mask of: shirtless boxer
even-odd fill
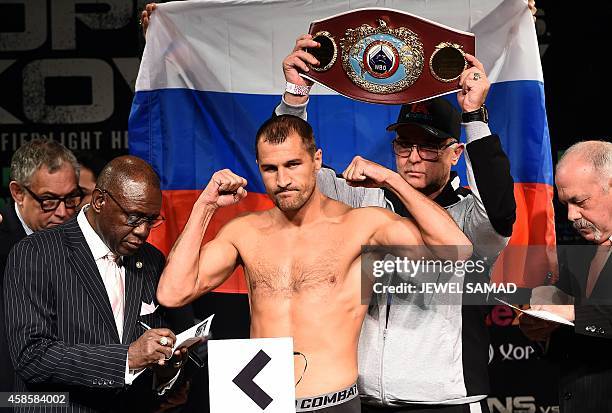
[[[321,166],[322,152],[316,149],[312,129],[305,121],[288,114],[269,119],[257,132],[256,151],[258,165],[267,193],[276,206],[269,210],[244,214],[227,223],[212,241],[201,245],[208,223],[218,208],[236,203],[246,196],[246,180],[226,169],[215,173],[195,204],[185,228],[170,253],[157,293],[160,304],[174,307],[183,305],[216,288],[229,277],[238,265],[242,265],[248,282],[251,311],[251,338],[292,336],[295,350],[305,354],[309,366],[296,390],[298,411],[308,411],[315,396],[330,394],[325,400],[337,400],[316,412],[360,412],[360,404],[355,385],[357,377],[357,347],[360,329],[368,306],[361,304],[361,246],[369,245],[465,245],[451,256],[439,258],[466,259],[471,255],[471,244],[445,210],[407,184],[397,173],[376,164],[357,157],[344,173],[345,178],[357,185],[386,186],[414,208],[415,216],[422,216],[421,222],[406,219],[382,208],[352,208],[322,195],[317,188],[316,175]],[[296,359],[295,368],[296,381],[301,377],[305,365]]]

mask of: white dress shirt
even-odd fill
[[[110,301],[115,292],[109,290],[116,287],[107,277],[103,276],[107,270],[108,262],[105,257],[111,252],[107,245],[103,241],[95,231],[87,219],[85,213],[89,208],[89,203],[82,208],[77,217],[77,221],[92,254],[106,289]],[[135,370],[130,370],[128,358],[126,354],[126,364],[125,383],[128,385],[132,383],[134,379],[145,369]],[[122,338],[123,326],[123,320],[119,320],[115,319],[120,339]],[[125,267],[120,265],[119,270],[124,281],[125,279]]]
[[[112,282],[112,280],[105,276],[105,272],[107,272],[109,264],[106,257],[111,251],[95,231],[87,219],[85,213],[89,208],[89,204],[86,204],[78,214],[77,219],[78,224],[83,234],[95,261],[97,267],[101,276],[109,297],[109,303],[116,292],[109,290],[112,288],[116,288],[116,284]],[[139,375],[145,371],[144,368],[136,370],[129,369],[129,360],[127,354],[126,356],[125,384],[130,385]],[[156,375],[154,378],[154,387],[158,390],[158,394],[162,394],[171,387],[178,378],[180,370],[175,375],[169,382],[158,384]],[[123,320],[115,319],[120,339],[122,338],[123,324]],[[125,280],[125,266],[118,266],[123,280]]]
[[[14,205],[14,206],[16,214],[26,234],[27,235],[31,235],[34,231],[27,225],[23,219],[22,214],[21,216],[20,212],[16,202]]]

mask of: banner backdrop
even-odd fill
[[[34,138],[50,138],[60,142],[73,151],[92,152],[107,160],[127,151],[127,118],[139,64],[139,40],[135,33],[135,17],[143,1],[107,0],[103,2],[28,0],[10,0],[0,2],[0,164],[2,168],[2,179],[0,187],[0,205],[8,200],[9,164],[13,152],[24,143]]]
[[[291,51],[296,38],[307,31],[310,22],[353,9],[372,6],[399,9],[476,35],[476,55],[484,64],[492,84],[486,103],[489,108],[491,130],[498,133],[510,159],[518,210],[511,245],[554,245],[553,189],[552,164],[544,98],[543,79],[535,30],[531,15],[523,0],[493,0],[419,2],[405,1],[335,1],[275,0],[242,2],[216,0],[203,2],[175,2],[160,5],[151,20],[129,122],[130,151],[151,163],[161,176],[164,193],[164,212],[168,223],[152,233],[152,242],[167,252],[182,229],[197,195],[217,169],[229,168],[247,179],[250,194],[241,204],[218,211],[205,238],[210,239],[223,224],[240,212],[271,207],[257,169],[253,143],[256,130],[272,113],[284,89],[281,62]],[[384,128],[395,120],[400,107],[369,104],[351,100],[315,85],[312,91],[308,111],[318,145],[323,149],[323,162],[341,172],[356,154],[391,167],[395,164],[390,144],[392,137]],[[524,287],[539,285],[554,267],[554,260],[544,253],[539,256],[515,254],[500,257],[494,279],[515,282]],[[238,272],[216,291],[246,292],[244,277]],[[457,167],[462,176],[465,172],[465,164]],[[455,95],[447,97],[456,104]]]
[[[167,48],[156,64],[150,57],[144,62],[177,77],[177,83],[163,83],[163,73],[148,87],[138,88],[130,133],[132,151],[153,163],[164,179],[165,213],[168,220],[152,240],[166,252],[183,226],[195,198],[215,168],[229,167],[248,174],[251,196],[239,209],[265,208],[271,205],[264,197],[254,161],[253,138],[258,125],[270,116],[284,88],[280,62],[291,51],[295,38],[308,29],[309,21],[349,9],[370,6],[397,8],[477,35],[477,57],[485,64],[493,83],[487,104],[490,108],[492,130],[500,134],[511,159],[519,212],[513,244],[552,244],[550,151],[536,41],[525,1],[480,0],[370,2],[365,1],[329,1],[237,2],[203,2],[197,5],[160,4],[149,35],[150,48],[161,48],[164,31]],[[14,150],[34,137],[52,137],[74,150],[90,152],[108,160],[126,151],[128,116],[141,54],[137,18],[147,0],[3,0],[0,4],[0,165],[2,172],[0,204],[8,198],[8,165]],[[567,50],[587,50],[586,55],[596,55],[600,44],[592,39],[609,37],[609,11],[595,7],[586,19],[575,20],[576,4],[538,0],[538,29],[546,73],[550,113],[556,113],[555,141],[562,149],[580,137],[594,137],[608,131],[607,107],[596,100],[611,93],[610,84],[572,88],[568,94],[567,71],[558,69],[567,63]],[[545,361],[517,329],[516,312],[505,306],[494,306],[488,321],[492,335],[490,405],[493,412],[556,412],[556,367]],[[399,108],[368,105],[338,97],[315,85],[309,108],[309,121],[313,124],[326,161],[341,171],[357,152],[391,166],[390,137],[383,128],[396,118]],[[248,338],[248,300],[244,294],[211,294],[194,303],[196,313],[203,317],[215,312],[219,318],[213,332],[216,338]],[[605,77],[605,67],[594,60],[581,63],[590,80]],[[589,104],[590,122],[575,122],[575,101]],[[172,88],[192,109],[175,106],[163,90]],[[214,223],[215,229],[238,212],[239,208],[220,211]],[[239,278],[235,278],[222,291],[244,291]],[[176,60],[176,53],[193,41],[191,49],[182,49],[187,60]],[[207,389],[199,388],[191,394],[207,399]],[[194,52],[203,47],[203,56]],[[207,411],[199,403],[197,411]]]

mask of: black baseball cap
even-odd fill
[[[461,115],[449,101],[441,97],[431,99],[416,103],[402,105],[397,121],[387,127],[387,131],[398,131],[402,126],[409,125],[415,125],[428,132],[431,136],[440,140],[451,138],[459,139],[461,134]]]

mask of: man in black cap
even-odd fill
[[[389,295],[374,297],[363,324],[359,346],[359,388],[364,412],[405,412],[433,411],[449,413],[458,412],[488,412],[486,397],[488,390],[488,335],[485,323],[486,307],[474,305],[434,305],[424,295],[409,294],[409,296]],[[397,133],[393,142],[397,171],[406,182],[445,208],[474,245],[474,259],[486,257],[490,266],[507,243],[512,232],[516,209],[509,163],[498,136],[491,134],[488,125],[488,114],[484,104],[490,85],[482,65],[474,56],[466,55],[469,67],[460,75],[458,99],[462,115],[444,98],[436,98],[402,107],[397,121],[386,129]],[[409,199],[399,199],[396,189],[386,184],[390,171],[385,167],[356,156],[343,174],[351,186],[329,169],[322,169],[318,177],[319,186],[325,195],[356,207],[375,205],[384,206],[403,216],[413,216],[416,210]],[[309,71],[308,64],[318,64],[316,58],[303,49],[318,47],[309,34],[297,38],[294,50],[282,63],[288,87],[275,114],[291,114],[305,118],[311,82],[299,75]],[[451,170],[465,150],[469,190],[461,186],[457,174]],[[459,142],[462,123],[466,130],[467,144]]]

